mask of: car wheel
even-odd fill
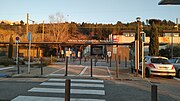
[[[180,69],[177,74],[177,78],[178,76],[180,79]]]
[[[150,72],[148,68],[146,68],[145,71],[145,75],[147,78],[150,77]]]

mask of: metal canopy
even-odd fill
[[[162,0],[157,4],[162,5],[180,5],[180,0]]]

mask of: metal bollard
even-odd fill
[[[127,67],[127,57],[125,57],[125,67]]]
[[[110,68],[111,66],[111,61],[112,57],[110,57]]]
[[[19,62],[19,56],[17,59],[17,64],[18,70],[18,74],[20,74]]]
[[[130,60],[131,64],[131,73],[133,73],[133,69],[134,71],[133,66],[133,59]]]
[[[70,91],[71,87],[70,89],[71,85],[71,80],[70,79],[66,79],[65,84],[65,101],[70,101]]]
[[[118,61],[120,65],[121,63],[121,58],[119,54],[118,56]]]
[[[155,84],[151,85],[151,101],[157,101],[157,85],[153,85]]]
[[[91,59],[91,78],[92,76],[92,57]]]
[[[43,69],[42,58],[40,58],[40,63],[41,71],[41,75],[43,75]]]
[[[108,55],[106,56],[107,62],[108,64],[108,59],[109,59]]]
[[[81,57],[78,59],[80,59],[79,63],[81,66]]]
[[[68,57],[66,57],[66,69],[65,76],[67,76],[68,72]]]

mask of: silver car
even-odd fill
[[[176,75],[176,71],[175,70],[174,65],[169,62],[168,58],[164,57],[154,56],[145,56],[144,61],[145,59],[145,76],[148,77],[151,75],[155,75],[166,76],[174,76]],[[141,71],[141,67],[140,65],[140,69]]]
[[[174,57],[170,59],[170,62],[173,63],[174,66],[176,71],[176,76],[180,78],[180,57]]]

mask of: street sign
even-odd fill
[[[28,32],[28,41],[32,41],[32,33],[30,32]]]
[[[78,57],[81,57],[81,53],[82,52],[78,51]]]
[[[117,54],[117,47],[113,47],[113,54]]]
[[[19,36],[16,36],[16,43],[20,42]]]
[[[145,42],[146,34],[147,33],[142,32],[142,41]]]
[[[17,35],[16,38],[17,42],[19,39],[19,37]]]
[[[111,57],[111,51],[108,51],[107,53],[108,57]]]
[[[62,56],[64,53],[64,51],[62,49],[61,52]]]
[[[67,50],[69,51],[66,51],[66,57],[70,57],[70,55],[71,51]]]

